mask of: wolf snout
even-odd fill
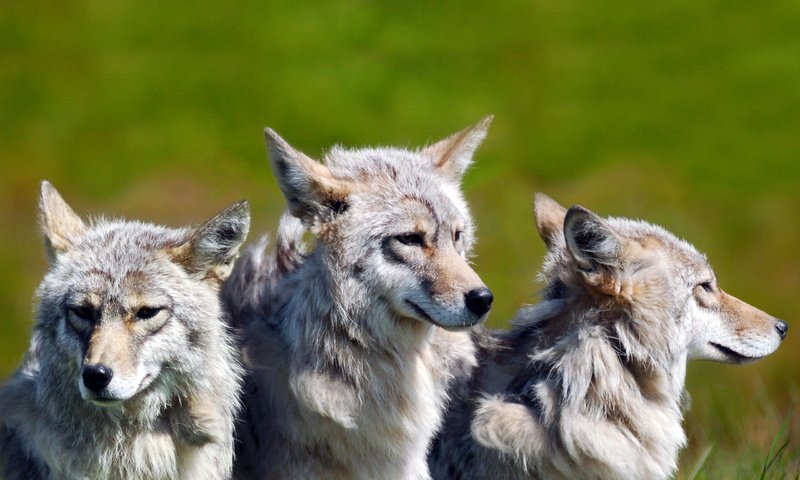
[[[785,321],[781,320],[777,320],[775,327],[782,341],[784,339],[788,331],[788,325]]]
[[[465,294],[465,303],[469,311],[478,316],[482,316],[490,310],[493,300],[493,293],[486,287],[482,287],[471,290]]]
[[[108,386],[112,379],[113,375],[113,371],[109,368],[101,364],[94,365],[85,365],[82,370],[82,378],[84,386],[88,389],[94,392],[100,392]]]

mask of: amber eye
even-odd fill
[[[83,305],[75,306],[69,307],[69,311],[78,318],[82,320],[88,321],[92,321],[94,317],[94,310],[89,306]]]
[[[157,307],[141,307],[136,314],[137,319],[148,319],[152,318],[158,314],[162,309]]]
[[[423,237],[420,233],[408,233],[400,235],[394,237],[396,240],[405,245],[416,246],[422,246],[424,242]]]

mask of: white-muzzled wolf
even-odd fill
[[[397,148],[331,149],[320,164],[290,146],[271,129],[266,131],[270,162],[291,213],[280,222],[275,253],[265,258],[262,246],[242,256],[223,295],[244,338],[243,355],[248,372],[245,388],[245,411],[237,432],[239,447],[234,475],[241,478],[429,479],[426,457],[429,443],[441,419],[447,383],[457,370],[474,361],[474,349],[465,330],[486,318],[493,296],[468,263],[474,240],[474,225],[458,185],[489,125],[489,119],[416,152]],[[306,254],[299,245],[305,228],[316,236],[316,246]]]
[[[0,460],[6,480],[57,479],[228,479],[232,468],[234,415],[238,409],[242,372],[234,342],[226,322],[219,297],[222,282],[228,275],[249,227],[249,208],[246,202],[235,203],[200,227],[175,229],[133,221],[99,219],[87,223],[77,216],[48,182],[41,183],[40,216],[51,267],[38,289],[38,315],[30,346],[20,368],[0,390]]]
[[[511,479],[534,478],[595,479],[667,479],[675,472],[679,451],[685,443],[681,407],[687,359],[707,359],[730,363],[750,362],[776,351],[788,330],[787,324],[723,292],[706,258],[690,244],[649,223],[619,218],[603,218],[579,206],[566,209],[539,193],[535,207],[538,230],[548,249],[541,278],[547,285],[542,303],[520,310],[510,330],[480,337],[479,365],[472,374],[454,383],[453,401],[430,456],[431,472],[438,479]]]

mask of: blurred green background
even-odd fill
[[[694,405],[686,417],[691,446],[682,454],[680,478],[688,477],[708,452],[697,478],[756,477],[777,448],[788,441],[766,476],[797,475],[800,422],[792,416],[782,432],[780,426],[799,403],[800,327],[795,320],[800,304],[800,1],[722,2],[679,0],[669,2],[543,1],[455,2],[219,2],[93,1],[47,2],[34,0],[0,5],[0,363],[0,377],[10,375],[25,351],[32,323],[33,292],[47,267],[35,219],[38,182],[48,178],[80,214],[132,217],[175,225],[200,222],[236,199],[249,198],[254,214],[253,239],[274,227],[284,204],[267,165],[261,132],[267,124],[314,157],[333,144],[418,146],[438,139],[493,112],[495,121],[464,184],[480,230],[475,267],[497,296],[491,325],[503,326],[517,308],[538,298],[535,278],[544,249],[532,226],[532,194],[543,191],[566,205],[580,203],[601,213],[642,218],[663,225],[708,253],[724,289],[790,322],[789,338],[775,355],[750,366],[691,363],[688,382]]]

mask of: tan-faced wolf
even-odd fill
[[[465,329],[485,319],[493,296],[467,262],[474,240],[474,226],[458,185],[489,125],[487,120],[419,151],[390,148],[343,149],[336,147],[327,153],[323,165],[292,148],[269,128],[266,132],[271,164],[292,216],[285,216],[278,232],[276,253],[266,259],[258,249],[242,256],[226,288],[225,298],[243,332],[245,363],[249,371],[245,387],[245,416],[237,432],[240,445],[234,475],[240,478],[429,479],[426,457],[429,442],[440,423],[445,396],[445,384],[457,369],[474,360],[474,350]],[[317,246],[304,256],[298,246],[305,227],[317,237]]]
[[[537,227],[548,248],[542,278],[546,282],[545,301],[520,311],[510,332],[496,334],[484,339],[480,363],[471,379],[461,383],[442,430],[431,451],[431,468],[435,478],[482,479],[555,478],[576,479],[666,479],[675,471],[678,452],[686,440],[682,425],[682,400],[687,359],[707,359],[731,363],[752,361],[769,354],[779,346],[789,327],[783,322],[723,292],[704,255],[666,231],[645,222],[616,218],[602,218],[578,205],[567,210],[540,193],[536,200]]]
[[[51,266],[38,289],[38,317],[30,347],[19,369],[0,391],[0,458],[6,480],[37,479],[229,479],[232,465],[234,416],[238,406],[242,372],[219,298],[221,283],[228,275],[249,227],[249,208],[245,202],[234,204],[198,228],[172,229],[140,222],[101,219],[84,224],[47,181],[41,184],[40,215]]]

